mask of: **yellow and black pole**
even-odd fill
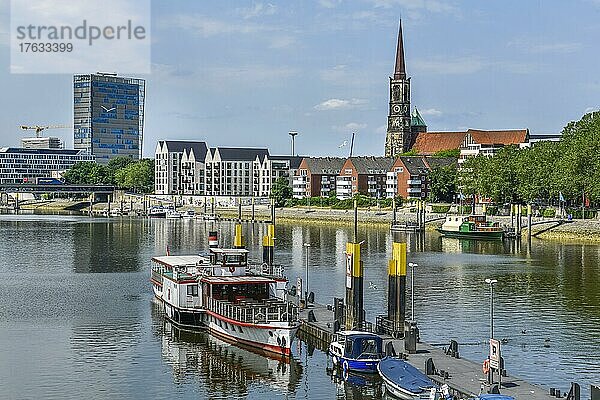
[[[354,223],[355,227],[355,233],[354,242],[348,242],[346,246],[346,329],[361,329],[364,321],[363,300],[363,265],[360,254],[360,243],[357,243],[357,201],[354,202],[355,215],[355,219]]]
[[[244,238],[241,223],[237,222],[235,226],[234,249],[235,248],[245,248]]]
[[[274,232],[275,232],[273,223],[267,226],[267,234],[263,238],[263,262],[269,265],[273,265],[274,251]]]
[[[406,243],[402,243],[394,242],[392,249],[392,260],[389,261],[388,270],[388,320],[393,323],[393,328],[394,334],[402,334],[404,327],[406,304],[406,257],[407,247]]]

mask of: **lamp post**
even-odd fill
[[[306,280],[305,301],[306,307],[308,307],[308,303],[309,285],[309,251],[311,246],[310,243],[304,243],[304,247],[306,248]]]
[[[414,271],[415,267],[418,267],[418,264],[412,262],[407,265],[411,268],[411,317],[412,321],[416,321],[415,316],[414,300],[415,296],[414,293],[415,277],[415,273]]]
[[[297,131],[291,131],[288,133],[291,137],[291,156],[293,157],[295,154],[295,136],[299,134],[298,133]]]
[[[490,339],[494,338],[494,312],[493,293],[493,285],[498,282],[496,279],[492,279],[486,278],[485,282],[490,285]]]

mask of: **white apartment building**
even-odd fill
[[[221,196],[254,196],[254,171],[256,158],[263,159],[269,154],[268,149],[252,148],[238,148],[216,147],[209,150],[206,155],[205,162],[205,187],[206,195]]]
[[[35,178],[54,177],[60,176],[77,162],[95,162],[95,156],[86,154],[83,150],[41,149],[11,148],[4,147],[0,149],[0,183],[14,184],[13,183],[33,182]]]
[[[287,178],[289,184],[293,185],[292,179],[302,160],[302,157],[296,156],[280,156],[266,155],[261,159],[258,155],[254,162],[253,171],[254,197],[266,197],[270,196],[273,184],[281,177]]]
[[[205,142],[191,141],[158,141],[155,153],[155,194],[203,194],[204,183],[202,171],[204,170],[204,162],[208,149]]]

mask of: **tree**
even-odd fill
[[[150,159],[143,159],[139,161],[128,163],[125,167],[118,169],[115,173],[114,179],[117,186],[121,189],[131,190],[135,192],[148,193],[152,192],[154,187],[154,160]]]
[[[78,162],[65,172],[63,176],[66,182],[72,184],[89,184],[93,185],[108,184],[112,183],[111,175],[107,167],[91,162]]]
[[[448,149],[446,150],[441,150],[433,154],[432,157],[439,158],[450,158],[448,157],[454,158],[458,158],[460,155],[460,149]]]
[[[457,190],[457,167],[453,163],[452,165],[442,166],[436,168],[431,171],[429,175],[430,187],[430,200],[435,201],[452,202]]]
[[[271,190],[271,198],[275,199],[276,206],[280,207],[284,206],[287,200],[292,198],[293,192],[292,188],[289,185],[289,180],[285,177],[279,177],[274,183]]]

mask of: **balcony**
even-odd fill
[[[407,179],[407,184],[410,185],[421,185],[422,181],[419,179],[409,179],[408,181]]]
[[[420,187],[418,188],[408,188],[407,191],[410,195],[411,194],[421,193],[421,189]]]

